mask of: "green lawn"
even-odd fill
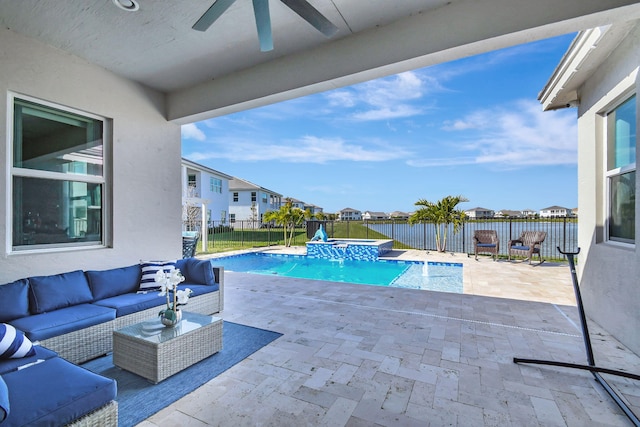
[[[213,233],[209,233],[208,248],[207,253],[216,253],[244,249],[273,246],[276,245],[284,245],[284,234],[282,228],[272,228],[233,230],[227,228],[223,230],[218,229]],[[388,239],[388,237],[375,231],[371,230],[359,223],[334,222],[334,225],[327,231],[330,237],[339,238],[378,239]],[[305,228],[298,228],[295,232],[292,246],[304,246],[308,240]],[[394,241],[394,248],[399,249],[410,249],[412,248],[397,241]],[[198,254],[206,253],[200,250],[200,246],[198,246]]]

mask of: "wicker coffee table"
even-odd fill
[[[222,329],[223,321],[219,318],[195,313],[183,312],[182,321],[174,327],[164,327],[158,318],[128,326],[113,332],[113,361],[114,365],[143,377],[153,382],[157,383],[178,372],[216,353],[222,349]]]

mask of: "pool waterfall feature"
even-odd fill
[[[311,258],[334,259],[365,261],[375,261],[385,254],[391,251],[393,247],[393,240],[353,239],[342,239],[332,238],[325,241],[312,241],[306,242],[307,256]]]

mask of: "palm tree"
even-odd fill
[[[433,223],[435,228],[436,240],[436,248],[438,252],[446,252],[447,232],[449,224],[453,224],[453,234],[457,233],[466,216],[465,212],[455,208],[460,203],[469,201],[464,196],[447,196],[435,203],[422,199],[418,200],[414,205],[423,207],[412,214],[409,219],[409,224],[420,223]]]
[[[295,228],[295,226],[300,224],[304,220],[305,212],[301,209],[293,207],[292,199],[286,199],[285,204],[281,206],[279,210],[266,212],[263,217],[263,222],[269,222],[273,221],[277,224],[283,225],[285,246],[290,247],[293,239]],[[288,239],[287,232],[290,231],[289,237]]]

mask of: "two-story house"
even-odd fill
[[[229,182],[233,177],[189,160],[182,158],[182,191],[183,221],[189,221],[193,215],[193,210],[200,209],[205,223],[211,225],[214,223],[226,224],[228,222],[229,204]]]
[[[390,218],[387,214],[383,212],[365,211],[363,215],[362,214],[362,219],[367,220],[384,220]]]
[[[515,218],[522,217],[522,214],[523,215],[521,211],[504,209],[495,213],[495,217],[500,218]]]
[[[480,207],[476,207],[465,211],[466,215],[470,218],[474,219],[493,218],[495,214],[493,210],[488,209]]]
[[[262,222],[262,218],[265,213],[269,211],[278,210],[282,203],[282,194],[278,193],[237,177],[233,177],[229,183],[229,222],[233,224],[238,221],[243,221]]]
[[[573,214],[571,209],[559,206],[551,206],[541,210],[539,215],[541,218],[564,217],[570,216]]]
[[[346,209],[342,209],[339,213],[338,219],[341,221],[358,221],[362,220],[362,212],[358,210],[350,208],[344,208]]]

